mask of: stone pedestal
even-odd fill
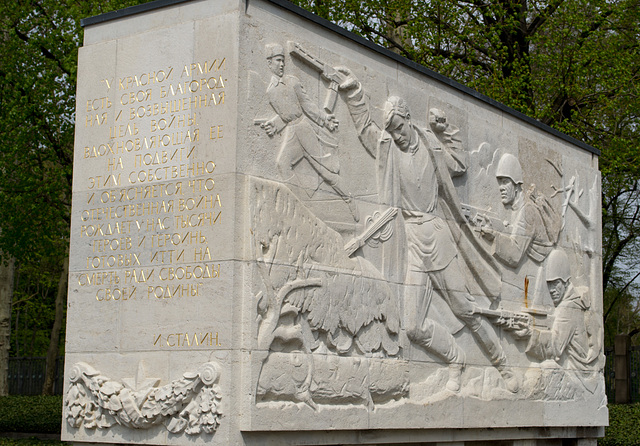
[[[498,441],[508,444],[594,444],[607,422],[603,370],[599,177],[597,151],[483,98],[476,93],[285,4],[267,1],[162,1],[86,20],[79,62],[63,440],[79,443],[206,444],[232,445],[439,444]]]

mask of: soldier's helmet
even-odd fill
[[[270,59],[276,56],[284,56],[284,49],[282,45],[278,44],[268,44],[265,46],[266,54],[266,59]]]
[[[566,254],[563,250],[555,249],[548,255],[546,266],[546,281],[549,282],[554,280],[561,279],[566,282],[571,278],[571,274],[569,260]]]
[[[516,157],[510,154],[504,154],[501,158],[498,164],[496,172],[496,178],[504,177],[509,178],[516,184],[523,184],[523,177],[521,165]]]

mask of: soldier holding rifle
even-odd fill
[[[340,168],[338,160],[328,149],[337,148],[336,139],[321,131],[324,127],[330,132],[335,132],[338,127],[338,122],[332,113],[321,109],[310,99],[298,78],[284,75],[285,62],[283,46],[276,44],[266,45],[268,66],[273,75],[267,90],[270,103],[277,115],[268,120],[256,122],[271,137],[284,131],[284,140],[276,160],[282,177],[286,182],[295,176],[294,169],[302,160],[306,160],[321,179],[334,189],[339,196],[347,203],[355,221],[359,220],[355,202],[343,189],[340,183]]]

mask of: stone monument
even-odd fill
[[[162,0],[85,20],[85,42],[79,54],[71,256],[62,439],[79,443],[262,445],[394,444],[498,441],[508,444],[557,444],[565,439],[593,445],[607,423],[602,332],[600,180],[596,150],[280,0]]]

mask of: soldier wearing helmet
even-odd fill
[[[503,263],[512,268],[517,268],[526,254],[530,258],[538,264],[544,260],[553,247],[540,211],[534,202],[523,192],[523,175],[521,166],[517,158],[510,154],[506,154],[501,157],[496,171],[496,175],[502,203],[506,208],[513,211],[513,216],[510,223],[511,233],[501,233],[494,230],[488,219],[480,219],[479,230],[482,236],[493,244],[494,256]]]
[[[518,336],[530,338],[526,349],[527,354],[540,360],[552,359],[564,367],[576,370],[587,370],[589,364],[597,358],[593,347],[590,342],[585,318],[590,306],[590,301],[587,287],[576,288],[572,285],[569,259],[564,251],[556,249],[549,254],[546,264],[545,273],[548,288],[555,306],[554,321],[551,329],[528,328],[515,332]]]
[[[414,124],[406,100],[396,96],[389,97],[384,106],[382,128],[372,120],[368,100],[360,83],[347,68],[339,68],[346,80],[339,87],[347,93],[346,101],[363,147],[378,161],[378,194],[383,205],[401,208],[400,229],[404,234],[404,262],[396,262],[406,266],[404,281],[407,285],[404,297],[404,320],[407,336],[413,344],[439,356],[449,364],[449,379],[445,387],[452,391],[459,391],[461,373],[465,360],[465,354],[446,327],[428,315],[430,304],[435,292],[441,296],[456,317],[466,325],[477,343],[501,374],[508,389],[515,393],[519,387],[518,378],[507,364],[507,358],[495,330],[483,316],[474,312],[473,297],[468,289],[470,280],[483,281],[488,275],[480,273],[471,279],[464,268],[467,261],[460,254],[449,223],[442,218],[439,211],[448,206],[443,196],[452,197],[455,192],[451,177],[463,175],[466,171],[465,153],[443,138],[448,128],[441,112],[435,109],[432,129],[420,127]],[[476,271],[485,271],[478,260]]]
[[[503,205],[508,206],[512,206],[523,193],[522,189],[523,181],[522,169],[519,162],[516,157],[510,154],[504,154],[500,160],[496,171],[496,175]]]
[[[570,280],[571,276],[569,262],[565,253],[559,250],[555,250],[548,257],[546,268],[546,280],[549,292],[556,308],[561,303],[566,291],[570,285]]]

